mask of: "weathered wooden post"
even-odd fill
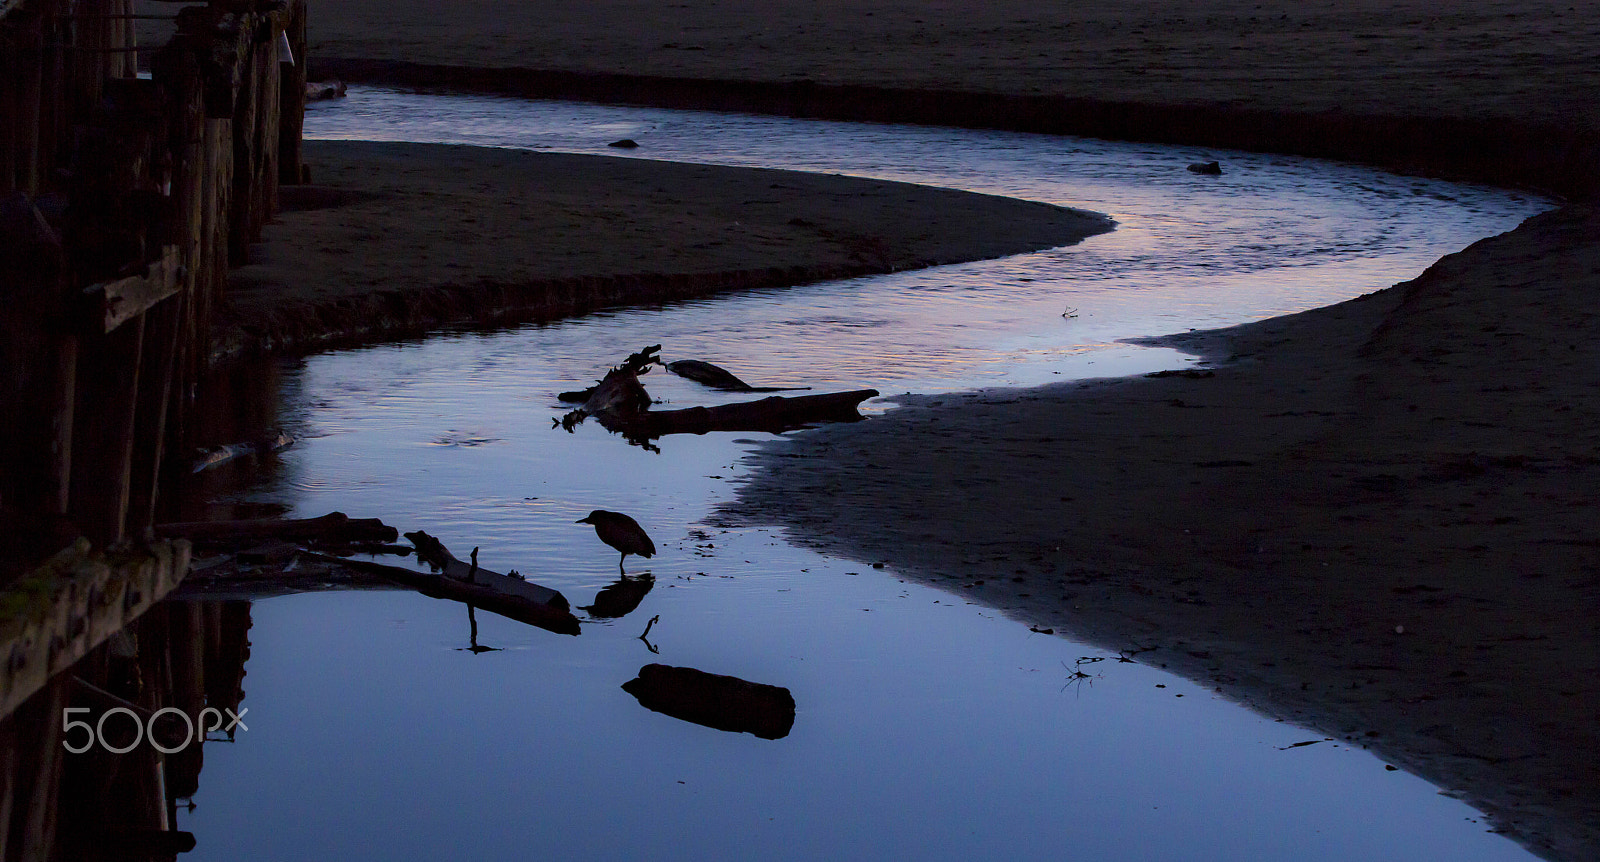
[[[293,62],[281,66],[278,154],[279,158],[278,183],[285,185],[298,185],[305,181],[304,174],[302,140],[308,64],[306,50],[308,4],[303,0],[293,0],[286,11],[285,29]]]
[[[38,729],[32,734],[38,742],[36,748],[30,746],[23,754],[12,823],[14,827],[11,837],[15,844],[5,849],[17,859],[49,859],[55,843],[60,781],[65,753],[61,743],[62,710],[69,705],[66,679],[57,678],[46,686],[11,717],[18,728]]]
[[[36,17],[31,25],[18,30],[16,36],[18,73],[15,107],[15,145],[18,153],[15,167],[17,188],[31,195],[38,194],[41,181],[40,123],[41,91],[43,71],[43,36]]]
[[[69,504],[68,512],[96,545],[103,546],[123,541],[129,504],[133,448],[133,429],[137,407],[139,373],[145,322],[142,316],[112,331],[81,339],[78,363],[77,396]]]
[[[65,510],[73,412],[72,398],[76,347],[65,312],[65,265],[59,238],[26,196],[15,193],[0,204],[0,269],[7,275],[6,314],[0,316],[0,408],[8,411],[11,443],[0,455],[0,496],[7,504],[26,510],[61,514]]]
[[[208,274],[204,228],[206,173],[209,169],[203,89],[198,64],[192,53],[179,50],[166,50],[152,56],[152,76],[165,92],[168,104],[173,171],[171,194],[177,216],[170,239],[178,248],[183,269],[179,295],[174,299],[171,367],[164,444],[167,451],[176,451],[188,443],[188,416],[193,404],[193,392],[206,349],[197,341],[198,323],[196,319],[199,295]]]
[[[8,28],[0,30],[0,196],[17,190],[17,168],[19,125],[17,114],[20,74],[18,63],[18,44],[21,34]]]

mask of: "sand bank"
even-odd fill
[[[467,2],[451,4],[448,14],[416,0],[345,0],[315,8],[309,21],[313,73],[569,98],[747,110],[840,118],[971,125],[1273,151],[1361,161],[1389,168],[1596,194],[1594,162],[1600,159],[1600,18],[1567,0],[1433,2],[1364,0],[1315,6],[1284,0],[1153,0],[1112,4],[898,0],[776,0],[756,5],[725,0],[672,4],[636,0]]]
[[[1314,5],[1286,0],[1145,0],[1112,4],[993,0],[983,3],[930,0],[770,0],[757,5],[729,0],[666,4],[644,0],[461,0],[447,10],[416,0],[342,0],[313,7],[309,31],[311,56],[402,60],[414,62],[755,81],[808,80],[919,89],[1088,95],[1113,101],[1239,105],[1280,112],[1434,115],[1446,113],[1562,123],[1600,107],[1595,61],[1600,25],[1592,10],[1568,0],[1466,0],[1443,5],[1427,0],[1366,0]]]
[[[267,230],[249,265],[233,271],[215,342],[218,355],[289,349],[414,334],[446,324],[552,318],[614,305],[676,301],[726,290],[778,286],[999,256],[1063,245],[1111,228],[1108,219],[1046,204],[889,182],[816,174],[454,146],[352,142],[307,142],[306,157],[317,186],[283,188],[285,210]]]
[[[1209,379],[1168,378],[928,399],[878,421],[808,434],[747,492],[745,516],[789,523],[796,539],[838,533],[836,548],[942,583],[982,601],[1116,648],[1159,647],[1144,657],[1204,680],[1264,710],[1368,742],[1397,763],[1460,791],[1541,854],[1572,860],[1600,857],[1595,532],[1596,309],[1600,227],[1592,211],[1573,207],[1444,260],[1417,282],[1361,301],[1186,341],[1228,364]],[[1576,198],[1600,190],[1600,17],[1568,0],[1341,3],[1315,9],[1285,0],[1153,0],[1113,4],[966,3],[895,0],[658,4],[635,0],[471,0],[440,10],[417,0],[351,0],[312,10],[312,57],[376,60],[369,72],[532,93],[872,118],[964,122],[1344,157],[1404,170],[1541,186]]]
[[[1231,329],[1162,340],[1216,361],[1214,376],[1145,378],[906,399],[906,406],[865,424],[822,428],[770,446],[732,518],[785,524],[793,540],[890,567],[1048,627],[1180,671],[1258,709],[1356,742],[1468,799],[1521,841],[1555,859],[1587,859],[1600,847],[1600,534],[1600,341],[1600,248],[1600,214],[1571,207],[1445,258],[1415,281],[1335,306]]]

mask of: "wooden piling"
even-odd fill
[[[19,768],[23,743],[14,720],[0,719],[0,860],[12,858],[8,851],[10,828],[19,790]]]
[[[146,315],[145,330],[139,363],[141,372],[138,376],[137,397],[138,406],[132,438],[132,459],[130,467],[130,500],[125,522],[129,529],[141,531],[155,521],[167,434],[168,405],[172,390],[173,372],[182,306],[178,301],[166,301]]]
[[[61,742],[62,710],[68,705],[67,680],[58,677],[27,705],[28,709],[17,717],[19,725],[38,727],[38,749],[28,752],[21,767],[20,807],[13,814],[13,838],[15,846],[6,849],[18,859],[43,861],[51,858],[55,842],[62,760],[66,754]]]
[[[40,115],[43,68],[43,36],[35,29],[29,28],[16,36],[18,71],[15,110],[16,188],[30,195],[36,195],[40,187],[42,154],[40,135]]]
[[[68,510],[78,525],[97,546],[119,543],[126,537],[139,376],[145,320],[143,315],[107,334],[81,340],[77,372],[77,400],[73,447],[74,452]]]
[[[0,29],[0,195],[5,195],[17,190],[17,160],[19,153],[19,120],[17,116],[20,74],[16,35],[10,30]],[[0,844],[5,840],[0,835]]]
[[[279,167],[278,182],[283,185],[297,185],[303,182],[303,154],[302,145],[303,123],[308,68],[306,50],[307,28],[307,0],[292,0],[286,12],[287,18],[284,26],[294,63],[280,67],[278,150]]]
[[[152,53],[151,81],[136,80],[138,49],[132,0],[35,0],[6,6],[0,31],[0,195],[22,194],[8,209],[34,219],[34,202],[56,222],[40,234],[60,234],[53,271],[39,269],[39,241],[0,234],[0,262],[13,277],[16,261],[29,261],[30,283],[10,279],[0,355],[0,410],[15,418],[0,455],[0,502],[28,513],[69,514],[96,543],[113,542],[141,534],[155,519],[165,453],[186,443],[200,370],[209,362],[209,319],[226,289],[229,262],[241,262],[276,210],[278,184],[300,179],[306,0],[290,0],[278,9],[224,0],[184,7],[173,41]],[[287,36],[294,62],[281,61],[278,44]]]

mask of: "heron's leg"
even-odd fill
[[[627,555],[624,551],[619,559],[619,574],[625,576],[624,562]]]

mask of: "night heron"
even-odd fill
[[[593,525],[598,536],[604,543],[621,552],[618,571],[624,573],[623,564],[627,555],[632,554],[647,558],[652,557],[656,550],[654,543],[639,524],[626,514],[602,510],[594,510],[586,517],[575,522]]]

